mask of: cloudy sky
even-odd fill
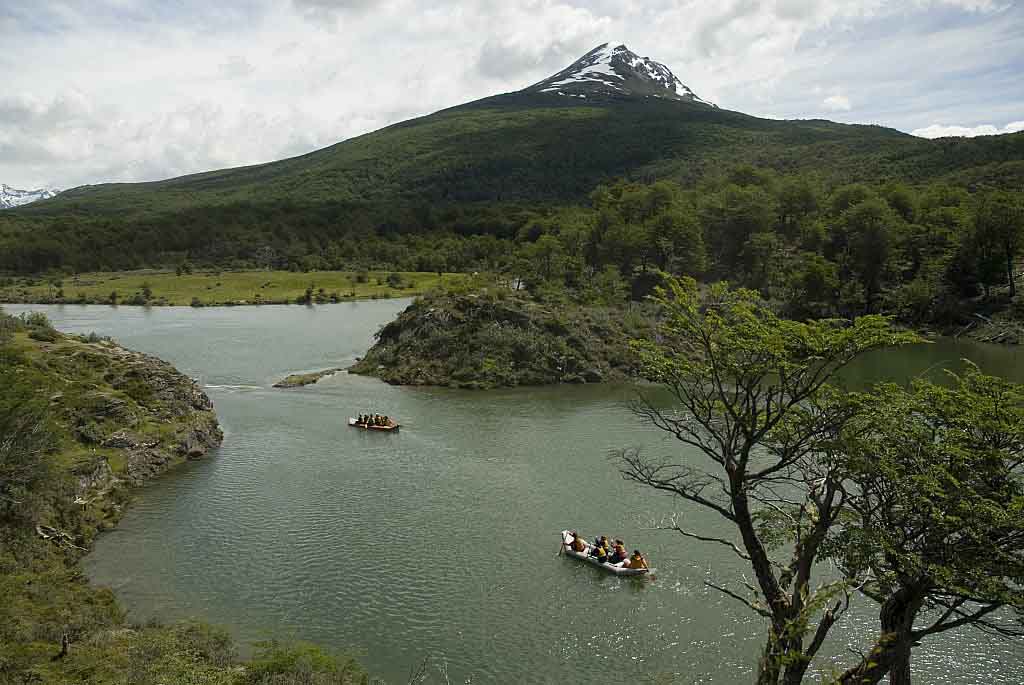
[[[824,117],[842,122],[877,123],[925,136],[988,134],[1024,130],[1024,5],[1014,0],[643,0],[222,0],[0,0],[0,181],[19,188],[158,179],[208,169],[267,161],[308,151],[399,121],[491,94],[519,89],[554,73],[596,45],[609,40],[623,41],[634,51],[667,64],[697,95],[730,109],[776,118]]]

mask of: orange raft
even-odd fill
[[[375,425],[358,422],[356,418],[350,417],[348,421],[348,426],[359,428],[366,430],[383,431],[396,431],[400,428],[400,424],[390,420],[387,425]]]

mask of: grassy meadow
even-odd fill
[[[324,303],[350,300],[415,296],[441,284],[452,285],[466,278],[465,274],[443,274],[420,272],[354,271],[320,271],[307,273],[286,271],[197,271],[179,274],[174,270],[153,270],[85,273],[61,278],[28,278],[0,281],[0,303],[69,303],[167,306],[182,305],[202,306],[301,303]]]

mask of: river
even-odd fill
[[[85,564],[93,581],[113,587],[135,621],[195,618],[227,626],[244,645],[269,638],[300,639],[356,654],[371,672],[400,684],[425,657],[437,682],[446,669],[452,682],[575,682],[656,677],[679,683],[748,683],[763,632],[761,621],[732,600],[704,587],[703,580],[735,581],[745,569],[721,549],[650,529],[652,521],[679,510],[691,528],[721,530],[714,517],[622,481],[609,454],[630,446],[667,454],[686,452],[638,422],[625,406],[636,390],[627,386],[572,386],[479,392],[398,387],[342,373],[305,388],[276,391],[270,384],[290,373],[347,365],[368,348],[374,331],[406,306],[407,300],[383,300],[312,307],[208,308],[143,308],[91,306],[8,306],[7,311],[43,310],[62,331],[108,334],[127,346],[160,356],[199,380],[214,402],[225,433],[224,445],[205,459],[177,469],[142,491],[116,531],[101,536]],[[1024,678],[1024,646],[967,630],[928,639],[913,655],[917,683],[1020,683]],[[931,373],[969,357],[989,372],[1024,381],[1022,350],[945,340],[869,356],[846,376],[853,383]],[[655,580],[618,579],[556,554],[560,528],[623,536],[628,546],[642,548],[657,569]],[[848,647],[865,647],[875,629],[875,607],[861,599],[855,612],[836,626],[821,669],[850,662]],[[395,415],[404,425],[399,434],[371,434],[347,427],[345,418],[361,411]]]

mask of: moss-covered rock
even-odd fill
[[[314,384],[323,378],[345,370],[341,368],[332,368],[316,372],[301,374],[292,374],[272,385],[275,388],[294,388]]]
[[[629,340],[650,333],[654,317],[643,305],[633,305],[628,309],[534,302],[526,295],[507,290],[487,290],[472,294],[435,293],[418,299],[377,333],[375,345],[348,371],[378,377],[390,383],[405,385],[433,385],[483,389],[508,386],[619,381],[634,375],[637,362],[629,347]]]

